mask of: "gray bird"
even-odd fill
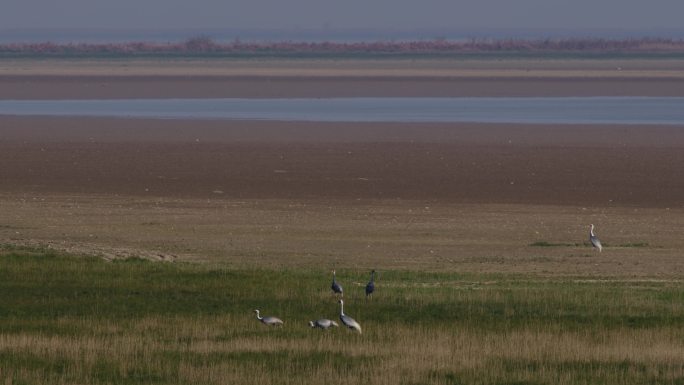
[[[309,326],[312,328],[319,328],[325,330],[332,327],[339,327],[339,325],[334,321],[327,319],[323,318],[315,321],[309,321]]]
[[[590,226],[590,234],[589,239],[593,247],[597,249],[600,253],[602,250],[602,246],[600,241],[596,235],[594,233],[594,226],[592,223]]]
[[[336,273],[334,269],[333,272],[333,277],[332,281],[331,288],[334,293],[343,295],[343,289],[341,285],[336,281]]]
[[[371,272],[371,276],[370,280],[367,284],[365,290],[366,296],[368,297],[372,295],[374,291],[375,287],[374,282],[375,270],[372,270]]]
[[[260,316],[260,311],[257,309],[253,311],[256,313],[256,318],[264,324],[270,326],[282,326],[284,322],[280,319],[276,317],[271,316],[263,317]]]
[[[357,331],[361,334],[362,330],[360,324],[357,322],[352,318],[344,314],[343,307],[344,302],[341,298],[338,303],[341,305],[340,312],[340,319],[343,324],[347,327],[353,330]]]

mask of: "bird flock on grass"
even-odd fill
[[[344,301],[341,297],[338,301],[340,309],[339,319],[344,326],[355,332],[362,333],[361,325],[352,317],[344,313]],[[332,320],[325,318],[320,318],[320,319],[309,321],[309,326],[312,328],[318,328],[324,330],[332,328],[339,327],[338,323]],[[273,316],[261,317],[259,309],[253,310],[256,314],[257,320],[268,326],[283,326],[283,321],[279,318]],[[367,298],[370,297],[375,290],[375,270],[372,270],[370,280],[365,287],[365,291]],[[343,296],[343,291],[342,286],[336,281],[336,272],[334,269],[331,287],[333,294]]]
[[[337,280],[335,270],[333,270],[331,289],[334,295],[340,295],[338,302],[340,306],[340,310],[339,319],[344,326],[355,332],[362,333],[362,329],[360,324],[350,316],[344,313],[344,301],[342,298],[344,294],[343,289]],[[309,321],[310,328],[318,328],[324,330],[339,327],[338,323],[330,319],[325,318]],[[272,316],[260,317],[260,310],[256,309],[254,311],[258,320],[262,323],[269,326],[283,326],[283,322],[280,318]],[[589,233],[589,240],[593,248],[601,252],[602,250],[602,245],[594,231],[595,226],[591,223]],[[375,290],[375,277],[376,271],[372,269],[369,281],[365,287],[366,298],[371,298]]]

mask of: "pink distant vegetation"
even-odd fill
[[[371,42],[351,42],[347,43],[331,42],[242,42],[238,39],[229,43],[218,43],[208,37],[200,36],[176,43],[158,43],[136,42],[92,44],[88,43],[79,43],[59,44],[50,42],[36,43],[17,43],[0,45],[0,54],[35,54],[39,55],[62,54],[207,54],[353,54],[363,53],[394,54],[444,54],[502,52],[585,52],[684,53],[684,40],[657,38],[628,39],[618,40],[596,38],[570,39],[545,39],[535,40],[513,39],[472,39],[465,41],[451,41],[444,39],[425,41]]]

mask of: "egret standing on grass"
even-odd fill
[[[341,305],[340,312],[340,319],[342,323],[346,326],[351,329],[359,332],[360,333],[362,332],[360,324],[357,322],[352,318],[344,314],[343,307],[344,302],[341,298],[338,303]]]
[[[600,252],[602,251],[602,246],[600,241],[596,235],[594,233],[594,226],[592,223],[590,226],[590,234],[589,238],[592,245],[595,248]]]
[[[282,326],[284,322],[280,319],[276,317],[271,316],[263,317],[260,316],[260,311],[257,309],[253,311],[257,314],[256,315],[257,319],[264,324],[270,326]]]
[[[337,283],[336,278],[336,273],[334,269],[333,271],[333,277],[332,281],[331,288],[334,293],[343,295],[343,290],[342,286]]]
[[[374,282],[375,270],[372,270],[371,272],[371,276],[370,280],[367,284],[365,290],[366,296],[368,297],[372,295],[374,291],[375,287]]]
[[[334,321],[328,319],[322,318],[324,319],[319,319],[315,321],[309,321],[309,326],[312,328],[319,328],[325,330],[332,327],[338,327],[339,325]]]

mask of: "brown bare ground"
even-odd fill
[[[44,245],[74,253],[116,258],[137,255],[153,259],[198,261],[243,266],[336,266],[593,276],[638,279],[674,279],[683,273],[684,227],[684,131],[682,127],[455,124],[330,123],[209,121],[22,117],[3,116],[0,125],[0,242],[18,245]],[[0,98],[241,97],[421,96],[684,95],[682,60],[384,60],[380,61],[254,60],[99,61],[77,60],[4,60],[0,69]],[[594,223],[606,248],[600,255],[585,245],[588,223]],[[549,242],[549,247],[530,246],[536,242]]]
[[[684,131],[679,127],[543,126],[468,124],[392,124],[206,121],[3,117],[0,135],[0,173],[4,191],[36,193],[53,192],[88,194],[213,198],[262,199],[419,200],[428,202],[544,204],[601,207],[681,207],[684,201]]]
[[[0,241],[16,245],[44,245],[78,254],[97,254],[109,259],[134,255],[157,259],[194,261],[246,267],[298,267],[328,265],[365,268],[529,273],[544,276],[576,275],[630,279],[677,279],[684,271],[683,248],[684,135],[680,127],[536,126],[460,124],[446,125],[253,122],[5,117],[0,118]],[[593,222],[606,247],[600,255],[585,244],[588,224]],[[531,246],[536,242],[549,242],[551,247]]]

